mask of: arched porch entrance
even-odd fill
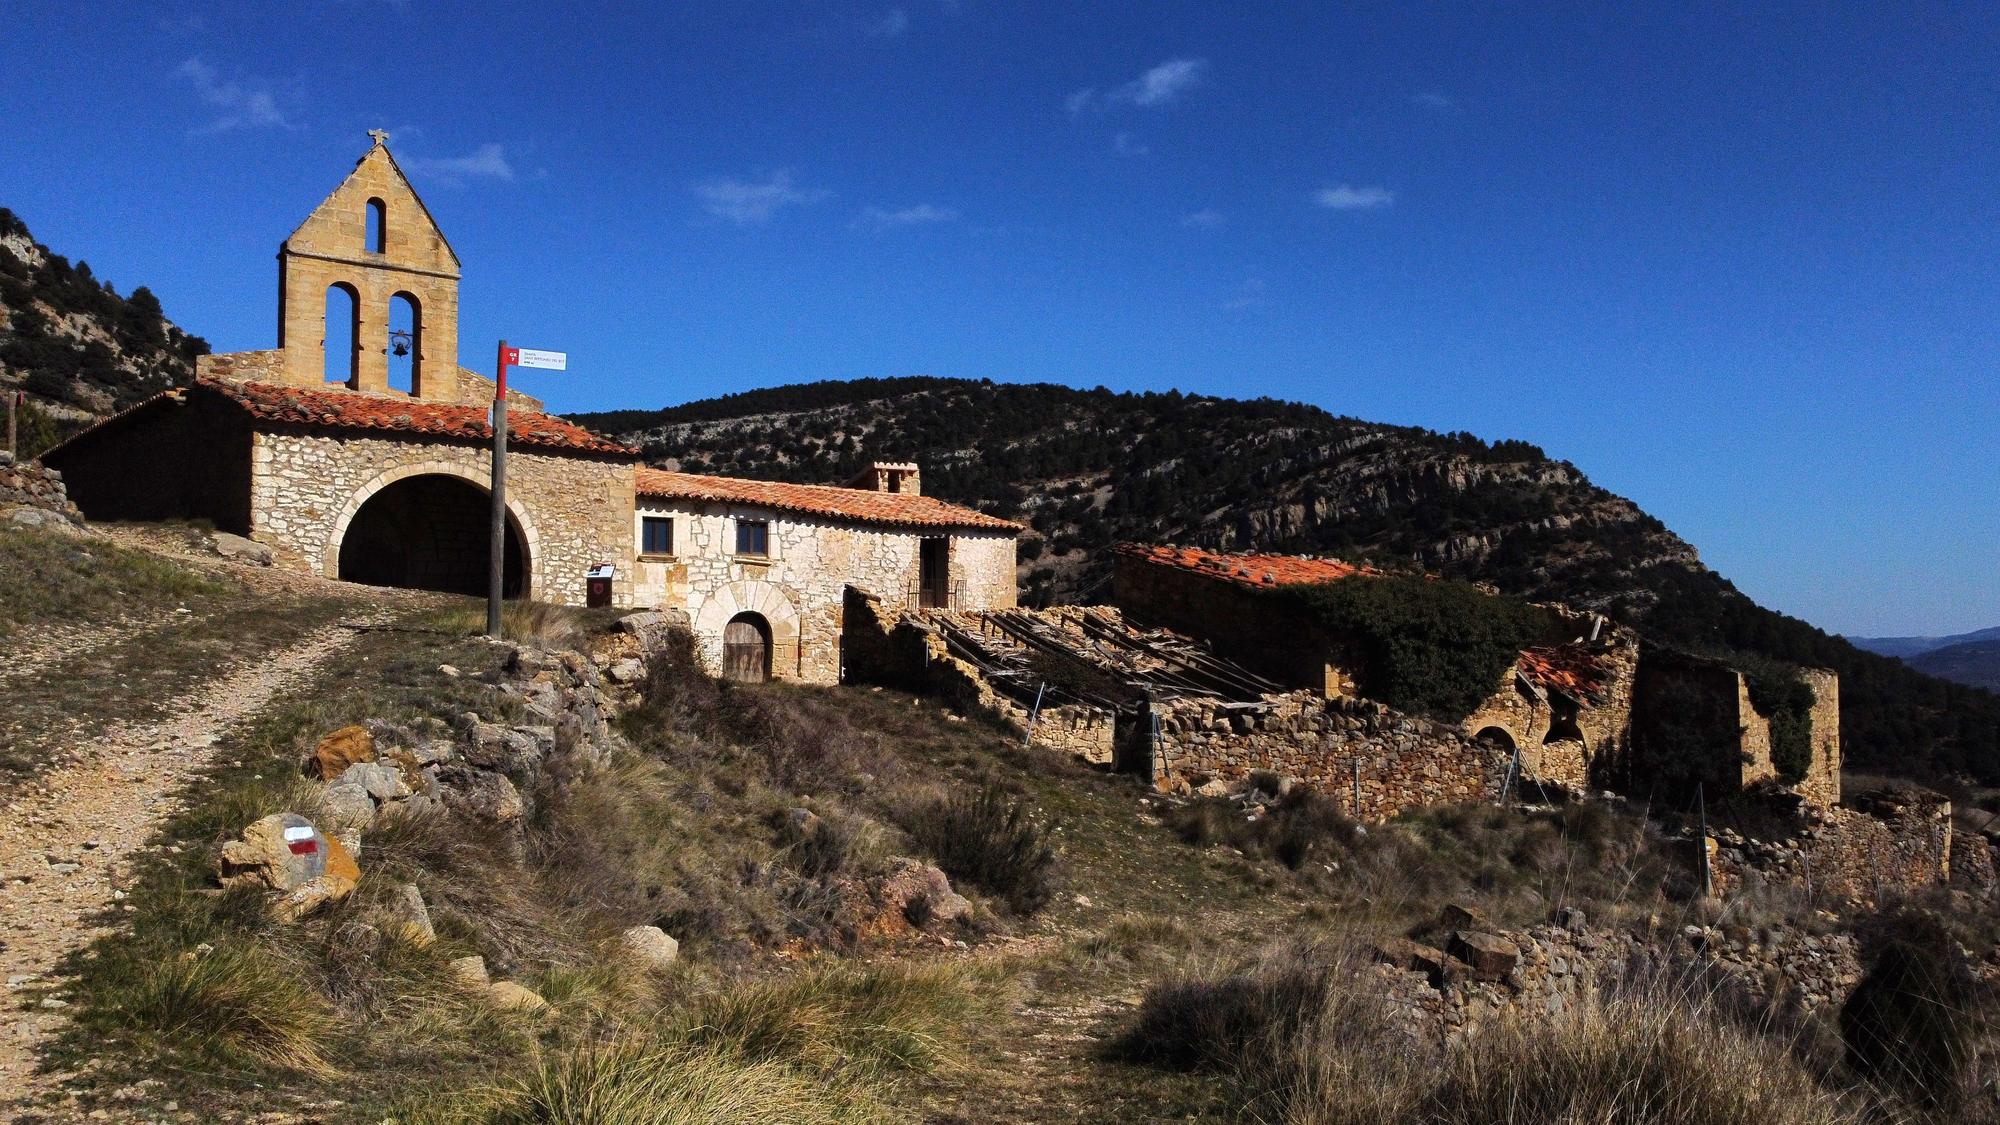
[[[358,583],[474,595],[485,594],[488,582],[491,500],[485,487],[447,474],[421,474],[391,482],[369,496],[348,521],[338,549],[338,578]],[[529,552],[521,528],[510,512],[503,561],[503,593],[512,599],[528,592]]]

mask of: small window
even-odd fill
[[[736,554],[749,556],[764,557],[768,556],[768,522],[763,520],[738,520],[736,526]]]
[[[366,206],[365,250],[374,253],[383,253],[386,249],[386,206],[381,199],[369,199]]]
[[[671,518],[661,517],[642,517],[642,554],[651,555],[673,555],[673,526]]]

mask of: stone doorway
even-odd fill
[[[487,593],[491,501],[485,488],[449,474],[424,474],[395,481],[370,497],[355,513],[339,546],[338,577],[357,583],[473,595]],[[524,596],[529,562],[522,532],[510,513],[503,562],[503,594],[511,599]]]
[[[723,635],[723,673],[725,679],[738,682],[760,683],[769,679],[771,663],[772,638],[769,624],[760,614],[746,612],[735,616],[726,624]]]

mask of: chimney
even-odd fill
[[[916,463],[900,462],[874,462],[849,482],[848,487],[871,491],[912,495],[921,495],[920,471]]]

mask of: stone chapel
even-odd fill
[[[458,365],[458,258],[377,131],[352,173],[279,245],[277,348],[201,357],[193,385],[167,391],[77,434],[43,456],[65,475],[71,497],[92,519],[201,519],[269,546],[279,567],[367,584],[481,595],[489,568],[491,380]],[[1013,606],[1017,524],[921,494],[914,464],[881,464],[851,486],[799,485],[664,472],[640,466],[639,451],[544,412],[539,402],[510,392],[505,580],[508,597],[584,605],[590,574],[609,574],[611,603],[686,613],[705,663],[736,678],[839,681],[843,594],[850,585],[878,598],[981,610]]]

